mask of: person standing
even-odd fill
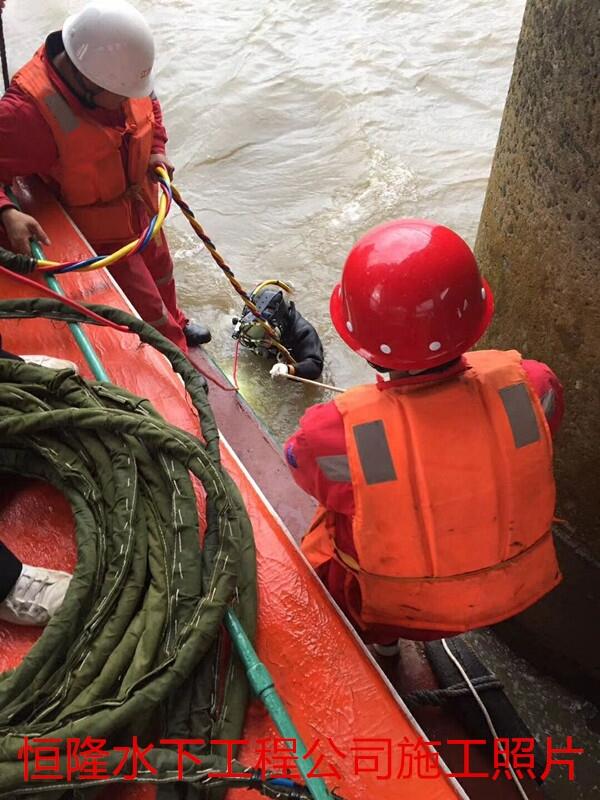
[[[141,14],[124,0],[95,0],[66,20],[61,31],[51,33],[29,62],[16,73],[0,104],[0,184],[10,184],[15,177],[38,174],[57,197],[96,252],[106,255],[138,237],[159,207],[155,167],[162,163],[172,176],[173,167],[164,150],[167,142],[160,103],[151,90],[155,46],[150,29]],[[188,320],[177,304],[173,264],[164,232],[159,233],[142,252],[127,257],[110,268],[111,273],[142,318],[186,352],[188,347],[207,343],[211,337],[208,328]],[[50,243],[38,221],[17,209],[5,191],[0,191],[0,220],[6,232],[10,247],[17,252],[29,253],[31,237]]]

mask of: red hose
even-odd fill
[[[134,333],[128,327],[117,324],[99,315],[82,305],[66,297],[55,292],[44,285],[38,282],[0,266],[0,275],[3,275],[20,283],[32,287],[70,307],[91,319],[103,325],[123,333]],[[228,386],[222,383],[211,374],[195,365],[195,369],[205,377],[221,389],[225,391],[237,391],[237,387]]]
[[[239,387],[237,379],[238,366],[240,341],[239,342],[239,338],[236,342],[234,357],[233,372],[233,384],[235,391],[239,391]]]

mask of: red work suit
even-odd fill
[[[142,252],[122,260],[109,270],[141,317],[187,353],[187,346],[183,330],[187,320],[177,303],[172,261],[165,236],[161,234]],[[58,160],[58,150],[51,130],[31,97],[13,83],[0,102],[0,184],[9,185],[15,177],[36,174],[48,174]],[[81,110],[81,104],[53,66],[52,60],[63,48],[60,32],[49,35],[45,45],[49,78],[57,90],[75,111]],[[158,100],[153,99],[154,128],[152,154],[164,154],[167,137],[162,121],[162,112]],[[124,130],[124,116],[121,110],[112,111],[100,108],[84,109],[98,124]],[[127,241],[99,242],[90,241],[91,246],[102,254],[118,249]],[[148,225],[149,215],[142,201],[137,201],[139,233]],[[0,211],[13,203],[0,187]],[[125,169],[128,157],[128,145],[126,135],[121,149]]]

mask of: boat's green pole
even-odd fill
[[[100,381],[109,382],[109,377],[105,369],[87,335],[77,323],[69,323],[69,327],[73,336],[77,343],[96,379]],[[50,289],[61,295],[65,294],[60,284],[54,276],[48,275],[45,280]],[[43,259],[44,255],[41,247],[38,242],[32,241],[31,245],[32,255],[37,259]]]
[[[307,777],[314,768],[311,759],[306,757],[307,752],[302,739],[275,688],[273,679],[263,663],[259,659],[256,651],[238,619],[231,609],[227,609],[225,617],[226,626],[240,658],[246,670],[249,682],[254,692],[263,702],[282,737],[296,742],[295,753],[298,769],[306,782],[306,786],[314,800],[331,800],[332,797],[322,779]],[[97,380],[108,382],[110,379],[85,332],[75,323],[69,323],[69,328]],[[45,279],[50,289],[64,296],[62,288],[54,276],[46,276]],[[44,255],[41,246],[36,242],[31,242],[32,255],[37,259],[43,259]]]
[[[314,769],[311,759],[306,757],[307,750],[299,733],[276,690],[273,679],[265,666],[260,660],[251,642],[234,613],[228,608],[225,617],[226,626],[235,645],[237,652],[245,667],[250,684],[255,693],[262,701],[283,738],[295,741],[296,745],[295,753],[298,769],[301,774],[312,797],[316,800],[331,800],[331,796],[322,778],[309,777],[309,773]]]
[[[72,334],[96,379],[100,381],[109,382],[109,378],[94,348],[86,334],[77,323],[68,323]],[[51,290],[65,297],[65,293],[56,278],[51,275],[45,275],[44,280]],[[39,260],[44,258],[44,254],[40,245],[36,240],[32,239],[30,244],[33,257]],[[10,188],[8,192],[12,203],[20,210],[19,202]]]

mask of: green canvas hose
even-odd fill
[[[234,761],[235,778],[209,778],[209,773],[227,772],[226,749],[210,741],[240,739],[249,694],[242,663],[234,656],[222,670],[224,647],[223,622],[230,613],[250,646],[256,625],[255,555],[251,526],[238,491],[220,463],[218,433],[201,377],[177,348],[138,318],[105,306],[89,306],[93,311],[129,328],[168,357],[175,371],[180,374],[199,416],[203,441],[166,423],[148,402],[106,382],[88,382],[68,370],[58,371],[0,358],[0,472],[45,480],[58,488],[70,502],[77,532],[78,564],[65,602],[18,669],[0,676],[0,797],[43,794],[39,784],[25,783],[19,753],[25,737],[54,737],[60,739],[106,739],[110,746],[108,769],[123,761],[117,746],[133,740],[196,739],[208,744],[187,748],[201,758],[200,765],[186,759],[179,777],[177,751],[159,744],[146,756],[151,768],[137,769],[137,781],[177,783],[196,797],[217,800],[231,787],[255,788],[271,798],[335,797],[323,786],[288,788]],[[0,302],[0,318],[47,317],[77,325],[90,320],[56,300],[38,299]],[[206,533],[200,546],[196,494],[190,473],[202,483],[206,496]],[[44,781],[43,792],[54,797],[73,796],[68,783]],[[132,766],[128,763],[117,775],[98,784],[121,780]],[[260,665],[252,646],[246,653]]]

